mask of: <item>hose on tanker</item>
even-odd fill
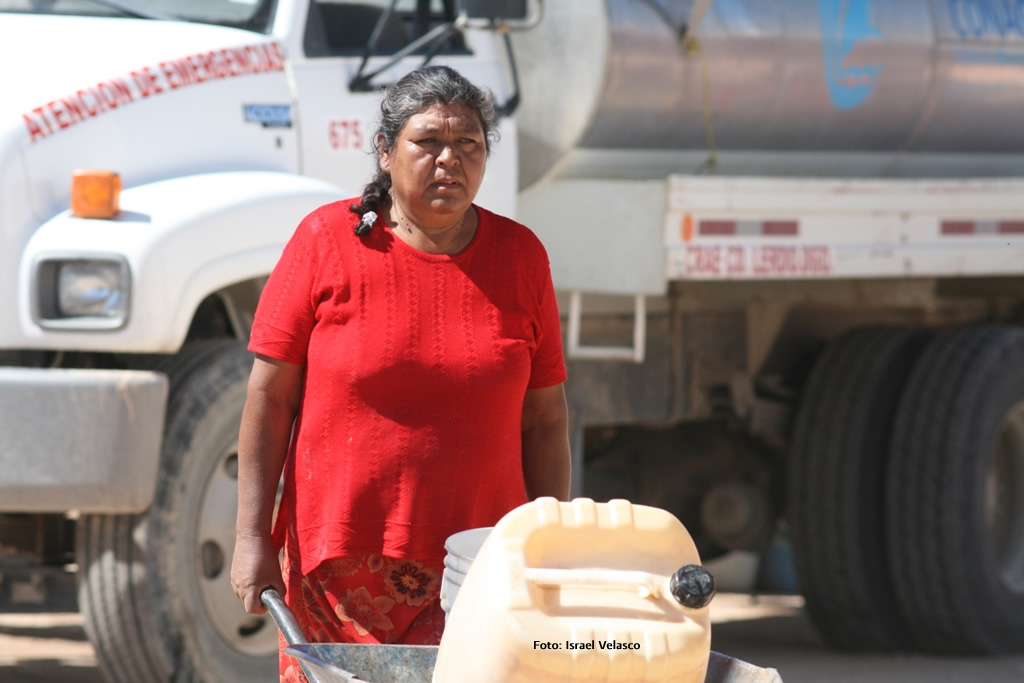
[[[684,44],[695,36],[703,20],[713,1],[714,0],[696,0],[694,7],[691,11],[690,18],[681,37]]]
[[[679,44],[687,58],[697,57],[701,74],[705,131],[708,149],[708,159],[698,168],[699,172],[716,168],[718,158],[713,123],[713,111],[711,101],[711,93],[710,76],[706,57],[701,43],[696,34],[713,0],[696,0],[687,21],[679,26],[662,6],[652,0],[644,0],[644,4],[662,20],[678,37]]]
[[[705,54],[702,45],[696,36],[700,26],[714,0],[696,0],[690,19],[684,32],[680,39],[687,55],[692,57],[695,53],[699,59],[701,68],[705,127],[709,156],[704,168],[714,168],[717,164],[718,158],[713,125],[713,114],[711,102],[711,91],[709,71]]]
[[[696,35],[703,20],[711,6],[713,0],[696,0],[689,19],[680,38],[680,42],[687,56],[691,57],[696,55],[699,60],[701,71],[705,125],[705,129],[709,154],[708,158],[701,170],[712,169],[717,165],[718,158],[713,125],[713,114],[711,100],[710,76],[706,57],[701,44]]]
[[[707,60],[700,41],[696,38],[686,38],[684,33],[682,45],[686,55],[690,57],[696,56],[699,61],[702,81],[702,94],[706,137],[708,149],[708,158],[699,170],[708,170],[716,167],[718,159],[717,149],[714,132],[713,117],[713,111],[711,101],[711,91],[709,70],[707,64]]]

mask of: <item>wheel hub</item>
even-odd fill
[[[200,507],[196,540],[197,580],[208,619],[222,639],[232,648],[248,656],[261,657],[272,655],[278,648],[277,629],[268,615],[258,616],[247,614],[234,593],[230,581],[230,564],[235,545],[235,527],[238,499],[238,464],[237,447],[221,458],[209,477]]]
[[[1008,413],[987,475],[985,503],[990,550],[1004,584],[1014,592],[1024,593],[1024,403],[1019,403]]]

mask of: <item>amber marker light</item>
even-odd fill
[[[119,210],[119,198],[121,187],[120,175],[110,170],[80,169],[73,172],[71,195],[71,212],[75,217],[104,219],[113,217]]]

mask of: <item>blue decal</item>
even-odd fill
[[[290,105],[243,105],[244,121],[259,123],[264,127],[279,127],[290,128],[292,125],[292,113]]]
[[[1024,0],[948,0],[952,26],[959,36],[966,39],[998,36],[1000,39],[1015,35],[1024,38]]]
[[[883,67],[878,64],[852,64],[852,55],[856,48],[867,40],[881,38],[881,32],[872,24],[870,14],[871,0],[819,0],[822,17],[822,29],[825,73],[830,96],[834,105],[841,110],[853,109],[863,103],[875,89]]]

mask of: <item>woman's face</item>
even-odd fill
[[[472,108],[462,104],[435,104],[412,116],[400,132],[393,149],[381,151],[380,168],[391,175],[393,193],[403,212],[422,223],[424,227],[433,222],[448,222],[463,215],[473,202],[482,181],[487,156],[485,135],[481,122]]]

